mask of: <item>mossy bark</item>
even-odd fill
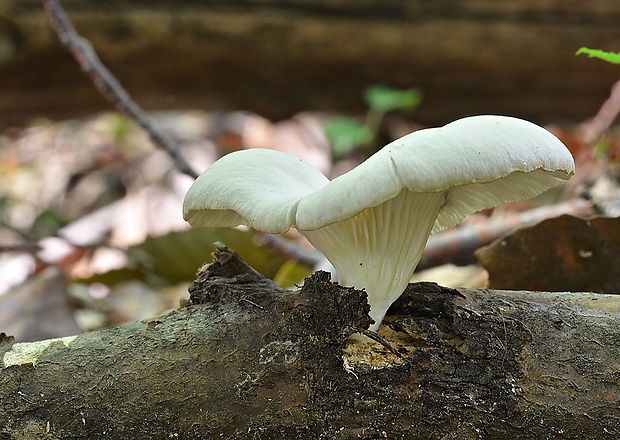
[[[365,293],[329,282],[327,274],[319,272],[308,279],[300,292],[283,291],[244,265],[233,252],[221,248],[216,262],[201,272],[191,288],[191,305],[149,321],[79,336],[73,340],[53,343],[40,353],[16,358],[15,352],[25,350],[5,335],[0,343],[1,374],[0,379],[0,438],[306,438],[310,439],[395,438],[618,438],[620,431],[620,297],[585,293],[546,293],[452,290],[426,283],[411,285],[391,310],[381,332],[399,356],[380,346],[347,344],[347,337],[369,325]]]

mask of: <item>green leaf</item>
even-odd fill
[[[363,125],[351,118],[337,118],[327,123],[324,128],[325,134],[331,146],[334,158],[338,159],[346,156],[355,149],[372,141],[374,135],[367,126]]]
[[[128,281],[133,281],[137,280],[142,281],[146,279],[144,272],[135,268],[121,268],[102,273],[95,274],[87,278],[80,278],[72,280],[74,282],[89,284],[96,283],[104,284],[109,286]]]
[[[381,112],[386,112],[394,110],[411,111],[415,109],[420,103],[422,99],[422,94],[420,90],[414,88],[402,90],[392,88],[385,86],[371,86],[366,91],[364,96],[367,104],[373,110]]]
[[[131,247],[127,250],[128,262],[125,268],[96,275],[80,282],[100,282],[111,285],[118,282],[132,280],[156,280],[158,284],[170,282],[189,281],[194,279],[197,271],[203,264],[211,262],[211,254],[215,249],[213,243],[219,241],[238,253],[248,264],[268,278],[273,278],[287,259],[282,256],[258,244],[253,232],[230,228],[194,228],[184,231],[174,232],[158,237],[150,237],[140,244]]]
[[[610,151],[611,146],[610,142],[602,139],[595,144],[594,149],[594,157],[600,160],[606,160]]]
[[[275,282],[283,288],[291,288],[300,283],[312,273],[312,270],[293,261],[287,260],[282,266],[273,279],[274,283]]]
[[[592,49],[585,47],[581,47],[576,53],[576,55],[586,54],[591,58],[597,58],[608,62],[614,64],[620,64],[620,53],[608,52],[603,51],[598,49]]]
[[[129,140],[129,136],[132,128],[132,121],[128,118],[122,115],[113,112],[109,112],[100,117],[100,122],[107,135],[111,137],[114,142],[123,143]]]
[[[66,218],[60,213],[49,210],[45,210],[37,216],[30,230],[30,235],[34,237],[45,237],[53,235],[61,228],[68,223]]]
[[[130,247],[127,252],[130,259],[139,260],[150,265],[150,270],[159,276],[172,280],[193,280],[197,270],[200,266],[211,261],[211,254],[215,249],[213,243],[219,241],[238,253],[249,265],[269,278],[273,277],[284,262],[285,258],[261,246],[255,241],[253,232],[230,228],[209,228],[205,227],[170,233],[160,237],[149,238],[139,245]]]

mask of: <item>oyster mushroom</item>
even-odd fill
[[[309,164],[298,158],[277,151],[256,149],[232,153],[218,160],[197,179],[186,195],[184,203],[184,218],[194,226],[225,226],[248,225],[263,232],[280,233],[294,227],[325,255],[337,270],[340,284],[366,290],[374,323],[369,330],[377,330],[388,308],[403,292],[420,259],[429,235],[457,224],[472,213],[506,203],[534,197],[574,175],[574,161],[568,149],[550,132],[534,124],[517,118],[484,115],[464,118],[441,127],[416,131],[389,144],[353,170],[331,181]]]

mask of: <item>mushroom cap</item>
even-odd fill
[[[307,162],[284,153],[262,149],[245,150],[229,154],[216,162],[198,178],[187,194],[184,203],[184,218],[193,225],[214,226],[231,226],[245,224],[262,231],[274,233],[284,232],[292,226],[300,230],[314,230],[352,217],[367,208],[374,207],[396,196],[405,188],[414,192],[447,192],[445,205],[440,209],[432,233],[456,225],[471,213],[509,202],[533,197],[571,177],[574,172],[574,161],[568,149],[550,132],[532,123],[512,117],[483,115],[460,119],[442,127],[416,131],[389,144],[353,170],[331,181]]]
[[[432,233],[454,226],[472,213],[509,202],[526,199],[537,195],[571,177],[575,167],[572,155],[562,142],[542,127],[521,119],[503,116],[482,115],[460,119],[442,127],[420,130],[393,141],[356,168],[332,181],[320,190],[304,197],[297,208],[297,228],[304,230],[313,230],[334,222],[349,218],[369,207],[374,207],[395,196],[404,188],[414,192],[435,192],[448,191],[446,203],[440,211]]]
[[[302,197],[325,186],[329,181],[322,173],[304,160],[285,153],[266,149],[253,149],[234,152],[219,159],[197,178],[185,197],[183,205],[184,219],[194,226],[204,226],[221,227],[247,225],[264,232],[277,233],[286,232],[295,222],[296,207]]]

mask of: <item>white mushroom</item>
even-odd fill
[[[553,135],[541,127],[520,119],[498,116],[476,116],[458,120],[442,127],[416,131],[391,143],[353,170],[331,181],[306,162],[287,154],[269,150],[245,150],[229,154],[216,162],[198,178],[185,197],[184,218],[193,226],[233,226],[244,224],[265,232],[283,233],[293,226],[335,265],[341,284],[366,290],[374,324],[370,329],[377,330],[390,305],[402,294],[420,259],[429,235],[457,224],[471,213],[506,203],[533,197],[571,177],[574,172],[574,161],[568,149]]]

